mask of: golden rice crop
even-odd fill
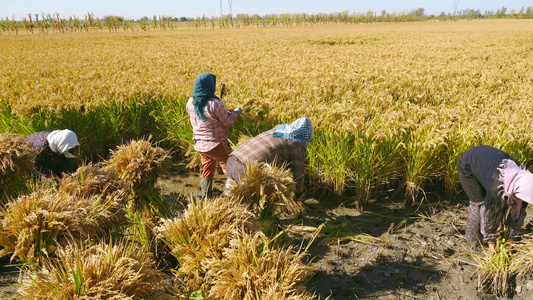
[[[73,242],[58,248],[56,252],[57,258],[45,260],[41,269],[34,272],[25,273],[22,282],[17,291],[20,299],[121,299],[166,299],[163,292],[163,280],[168,276],[163,272],[157,269],[151,254],[146,252],[144,248],[134,243],[123,240],[111,244],[101,243],[91,246],[87,246]]]
[[[95,195],[99,195],[103,198],[110,196],[113,197],[117,205],[123,205],[127,204],[128,198],[131,192],[131,187],[126,181],[116,178],[115,175],[114,170],[101,168],[102,167],[91,163],[87,165],[79,167],[76,172],[69,174],[65,174],[58,186],[59,191],[77,197],[87,197]]]
[[[274,165],[265,163],[251,163],[246,166],[246,171],[239,184],[234,184],[226,193],[228,197],[240,200],[249,204],[252,211],[258,216],[263,216],[279,215],[285,217],[294,217],[300,214],[304,209],[302,203],[293,200],[295,184],[291,171],[283,167],[278,167]]]
[[[165,167],[163,163],[169,156],[169,152],[159,147],[153,147],[149,137],[147,140],[133,140],[126,144],[122,145],[111,151],[111,155],[109,159],[105,161],[106,166],[115,170],[117,177],[126,181],[133,186],[135,192],[143,190],[137,188],[147,185],[153,185]]]
[[[533,142],[531,125],[523,120],[530,119],[533,71],[533,62],[530,58],[530,33],[533,20],[477,20],[473,21],[361,24],[326,26],[291,26],[280,28],[240,28],[236,30],[185,30],[88,34],[3,36],[3,41],[10,46],[0,49],[0,98],[21,115],[39,109],[55,110],[76,108],[86,103],[86,109],[129,100],[138,95],[181,102],[190,97],[193,81],[196,75],[207,70],[217,75],[217,81],[226,83],[227,91],[223,101],[229,109],[243,105],[244,99],[261,98],[261,103],[249,111],[241,132],[247,133],[247,127],[256,127],[258,119],[288,122],[302,116],[310,118],[316,130],[328,136],[349,136],[353,140],[364,140],[369,151],[368,166],[390,156],[398,161],[389,175],[385,169],[362,176],[354,174],[358,169],[347,163],[346,168],[327,165],[309,168],[313,182],[325,184],[342,193],[347,187],[360,191],[362,202],[368,201],[381,182],[407,182],[404,189],[407,196],[417,195],[429,180],[444,178],[449,191],[457,186],[454,162],[459,152],[465,148],[483,143],[499,147],[525,162]],[[348,153],[342,148],[330,149],[312,148],[309,157],[324,157],[318,164],[343,162],[338,156]],[[391,143],[407,145],[398,155]],[[408,133],[424,133],[417,141]],[[346,149],[356,157],[358,148]],[[209,42],[210,48],[201,47]]]
[[[163,214],[168,214],[168,209],[159,191],[155,190],[155,184],[159,176],[163,171],[165,167],[164,161],[169,157],[169,151],[163,149],[159,147],[153,147],[149,139],[133,140],[126,144],[119,146],[111,152],[110,158],[104,162],[106,169],[114,170],[116,176],[130,184],[134,197],[133,203],[131,203],[134,210],[145,208],[152,209],[156,209]]]
[[[211,261],[207,272],[213,279],[212,286],[209,290],[208,298],[213,299],[314,299],[307,291],[303,283],[313,272],[308,265],[303,264],[302,260],[305,254],[290,247],[284,250],[272,249],[269,245],[268,240],[261,232],[254,235],[243,234],[231,240],[229,247],[224,249],[222,259]]]
[[[244,204],[219,197],[214,199],[196,200],[191,198],[187,208],[175,218],[163,220],[160,226],[155,228],[159,238],[165,242],[179,261],[178,279],[183,278],[189,288],[189,292],[193,292],[207,285],[210,279],[204,276],[208,271],[208,261],[220,259],[224,248],[228,246],[231,240],[243,231],[250,232],[259,231],[261,226],[257,223],[253,215]]]
[[[16,188],[16,186],[24,184],[24,179],[28,177],[33,169],[33,164],[32,160],[35,155],[35,151],[26,143],[24,141],[24,137],[20,135],[7,133],[0,133],[0,203],[3,203],[7,201],[7,197],[11,195],[11,191]]]
[[[16,257],[22,262],[41,262],[44,257],[53,255],[58,245],[64,244],[70,239],[87,239],[107,236],[112,231],[127,223],[124,210],[111,192],[107,197],[103,198],[99,195],[92,195],[85,197],[79,197],[49,189],[43,189],[27,195],[23,195],[8,203],[2,210],[2,218],[0,222],[0,244],[3,248],[0,252],[0,256],[12,255],[12,259]]]

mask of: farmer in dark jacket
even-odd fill
[[[512,240],[520,236],[526,213],[527,203],[533,203],[533,174],[518,163],[518,161],[505,152],[486,145],[479,145],[459,155],[457,162],[457,170],[462,187],[470,200],[470,205],[468,209],[467,221],[465,233],[469,242],[479,241],[481,237],[489,245],[489,250],[493,252],[498,233],[499,227],[504,225],[508,226],[508,239]]]
[[[245,165],[251,162],[258,162],[273,163],[278,166],[285,165],[289,168],[295,181],[295,199],[300,202],[303,196],[304,178],[304,163],[306,155],[307,144],[312,138],[312,124],[308,118],[303,117],[298,119],[291,124],[281,124],[252,138],[231,153],[226,165],[228,177],[238,183],[246,170]]]
[[[80,144],[75,133],[67,129],[64,130],[46,131],[38,132],[30,135],[24,140],[28,142],[37,153],[33,160],[35,171],[43,175],[48,178],[54,175],[60,178],[62,177],[62,173],[70,173],[76,171],[77,167],[77,163],[75,157],[70,151]]]

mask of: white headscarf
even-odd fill
[[[503,183],[504,193],[507,196],[514,196],[528,203],[533,204],[533,174],[529,171],[523,167],[517,165],[514,161],[510,160],[504,160],[500,166],[500,179]]]
[[[79,143],[76,135],[74,132],[67,129],[63,129],[65,130],[60,130],[52,131],[47,137],[48,142],[50,147],[53,152],[61,154],[68,158],[72,158],[76,157],[67,150],[69,150],[79,145]]]

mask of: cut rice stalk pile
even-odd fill
[[[45,260],[41,269],[31,273],[26,273],[18,290],[21,299],[165,299],[162,282],[168,277],[162,271],[157,269],[151,254],[146,252],[144,248],[134,243],[126,241],[120,241],[115,244],[100,243],[89,247],[70,243],[57,249],[57,258]]]
[[[94,195],[86,197],[79,197],[67,194],[50,189],[46,189],[22,196],[7,204],[2,210],[2,219],[0,223],[0,244],[3,248],[0,252],[0,257],[11,254],[13,258],[17,257],[20,261],[29,263],[36,262],[41,262],[43,257],[53,255],[58,245],[64,244],[70,238],[87,240],[96,237],[106,237],[110,232],[127,223],[127,219],[122,205],[116,199],[120,199],[122,191],[115,192],[120,196],[114,197],[115,193],[111,193],[104,198],[99,195]]]
[[[169,152],[159,147],[153,147],[149,140],[130,141],[130,143],[117,147],[117,149],[111,152],[111,157],[104,164],[106,170],[114,170],[116,176],[130,184],[134,196],[131,205],[132,210],[151,210],[156,209],[158,213],[165,216],[170,214],[168,208],[164,201],[160,192],[155,189],[155,184],[159,176],[163,171],[166,166],[162,163],[169,157]]]
[[[213,278],[213,285],[210,290],[207,298],[212,299],[315,299],[312,295],[307,292],[303,283],[312,273],[310,266],[302,263],[302,258],[306,255],[290,247],[284,250],[275,249],[270,247],[267,238],[260,232],[253,235],[243,234],[230,242],[230,246],[225,248],[223,252],[223,258],[219,260],[214,260],[210,262],[207,275]]]
[[[208,269],[209,261],[221,258],[223,248],[228,246],[231,240],[244,231],[252,233],[261,230],[260,224],[254,219],[254,215],[248,210],[246,205],[223,198],[215,198],[213,199],[198,200],[191,199],[188,208],[178,216],[172,219],[166,219],[156,229],[159,238],[167,244],[179,262],[179,268],[177,272],[177,279],[184,281],[191,291],[195,291],[207,285],[210,279],[204,276]]]
[[[261,218],[267,218],[271,215],[290,218],[299,215],[304,209],[302,203],[293,200],[294,196],[295,184],[291,172],[285,168],[265,163],[251,163],[246,165],[246,171],[239,184],[234,184],[227,192],[227,197],[238,199],[249,204],[252,211]]]
[[[0,199],[1,203],[5,203],[10,195],[20,187],[24,185],[24,179],[29,176],[33,168],[33,164],[32,160],[35,155],[35,152],[28,143],[24,142],[24,137],[20,135],[7,133],[0,133]]]

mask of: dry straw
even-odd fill
[[[13,191],[15,191],[24,184],[24,180],[28,177],[33,169],[33,164],[32,160],[35,155],[35,153],[31,146],[25,142],[23,136],[9,133],[0,133],[0,202],[5,203],[12,194]]]
[[[124,211],[118,199],[122,192],[110,193],[106,197],[96,194],[80,197],[50,189],[43,189],[30,194],[21,196],[9,203],[2,210],[2,219],[0,223],[0,244],[3,248],[0,252],[0,256],[12,254],[12,259],[16,257],[21,261],[26,263],[41,262],[43,257],[53,255],[58,245],[65,244],[70,238],[79,239],[87,239],[105,236],[127,222]]]
[[[169,152],[159,147],[153,147],[149,138],[145,140],[132,141],[124,145],[118,146],[115,151],[111,151],[111,156],[108,160],[104,162],[106,170],[114,170],[116,176],[121,179],[129,183],[133,192],[134,200],[131,204],[133,210],[153,209],[154,208],[158,209],[160,213],[167,214],[168,210],[159,191],[155,190],[155,184],[159,176],[163,171],[165,167],[163,163],[169,156]]]
[[[269,218],[269,216],[291,217],[295,217],[302,213],[304,209],[302,203],[293,201],[295,185],[291,172],[283,166],[279,167],[272,164],[262,163],[251,163],[246,165],[246,171],[239,184],[234,184],[226,193],[228,197],[241,200],[243,202],[249,204],[252,211],[261,218]]]
[[[301,263],[305,254],[290,247],[284,250],[279,250],[271,248],[266,237],[260,232],[254,235],[242,234],[238,238],[231,241],[230,246],[224,249],[222,259],[210,262],[208,275],[213,278],[213,283],[208,295],[208,299],[315,299],[306,290],[303,283],[312,273],[310,266]]]
[[[75,241],[57,249],[57,259],[48,259],[44,261],[41,269],[32,273],[26,273],[17,291],[21,299],[168,299],[164,294],[163,283],[167,275],[157,268],[152,256],[142,247],[134,243],[126,241],[120,241],[115,244],[101,243],[91,246],[78,245]]]
[[[156,229],[159,238],[165,242],[179,262],[179,268],[176,272],[177,284],[189,287],[182,293],[189,294],[208,286],[210,279],[206,277],[209,261],[220,259],[224,248],[229,246],[230,241],[238,236],[242,231],[251,233],[259,231],[261,227],[255,220],[253,215],[244,204],[226,199],[220,198],[197,200],[191,198],[188,207],[175,218],[164,220]]]

